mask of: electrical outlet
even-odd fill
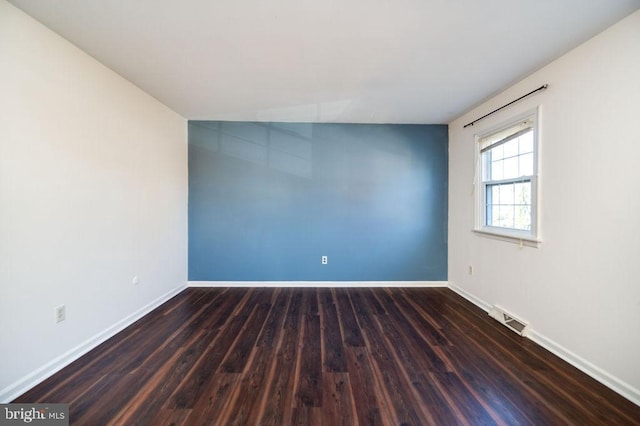
[[[65,305],[62,305],[55,307],[55,323],[59,323],[65,320],[66,316],[66,310]]]
[[[324,265],[328,264],[328,256],[322,256],[321,259],[321,263]]]
[[[469,275],[473,275],[473,267],[474,266],[470,265],[468,267],[468,273]]]

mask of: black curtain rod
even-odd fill
[[[472,126],[477,122],[503,109],[539,91],[546,90],[549,84],[544,84],[538,88],[512,101],[492,111],[473,121],[463,126],[463,129],[467,127]]]

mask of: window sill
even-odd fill
[[[530,247],[537,248],[542,241],[536,238],[528,236],[521,236],[503,233],[493,232],[489,230],[479,229],[473,229],[473,232],[480,236],[516,244],[520,245],[521,247],[525,246]]]

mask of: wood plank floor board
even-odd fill
[[[282,325],[283,320],[285,316],[291,293],[291,288],[286,289],[276,289],[273,291],[274,295],[273,305],[257,340],[257,346],[267,346],[271,347],[275,345],[278,333]]]
[[[219,420],[220,424],[230,424],[234,425],[257,424],[259,420],[262,407],[260,403],[266,396],[266,383],[277,353],[279,340],[283,332],[282,325],[290,293],[276,290],[277,296],[273,302],[261,334],[262,338],[258,338],[251,357],[248,361],[249,364],[237,389],[235,397],[227,415]],[[265,333],[265,328],[269,328],[271,330]]]
[[[70,420],[77,424],[84,424],[88,423],[88,416],[91,412],[95,412],[102,408],[107,411],[111,402],[103,397],[106,392],[125,378],[123,374],[105,374],[90,387],[80,394],[82,396],[70,401],[69,399],[56,400],[56,402],[65,403],[69,403],[69,412]],[[20,399],[14,402],[28,402]],[[49,402],[48,400],[41,402]]]
[[[421,324],[416,328],[410,321],[408,317],[395,306],[393,299],[389,297],[385,292],[378,292],[382,299],[383,303],[386,308],[387,316],[384,322],[382,322],[383,334],[389,335],[394,334],[391,338],[392,342],[392,347],[399,348],[407,348],[412,347],[415,354],[421,353],[423,355],[416,359],[428,361],[428,371],[448,371],[448,367],[444,360],[434,351],[435,346],[447,343],[446,339],[435,338],[431,337],[432,329],[427,329],[427,333],[422,333]],[[406,349],[407,353],[411,349]]]
[[[359,423],[363,425],[386,425],[397,424],[396,418],[388,401],[387,391],[379,382],[373,367],[371,358],[366,347],[346,347],[345,350],[353,398]]]
[[[320,318],[316,315],[303,315],[303,330],[301,335],[301,339],[299,355],[300,359],[299,364],[299,370],[297,376],[296,401],[295,405],[298,407],[308,406],[309,407],[318,407],[322,406],[322,370],[321,349],[320,326]]]
[[[285,328],[292,328],[299,329],[301,318],[301,313],[303,296],[304,292],[296,289],[291,296],[284,325]]]
[[[136,397],[132,399],[127,410],[122,415],[121,420],[124,421],[129,418],[150,418],[154,413],[162,410],[168,398],[183,381],[193,366],[204,352],[209,345],[210,341],[217,331],[204,329],[200,333],[193,336],[194,340],[192,344],[186,347],[182,347],[176,352],[176,356],[162,368],[158,369],[147,385],[137,393]]]
[[[414,393],[421,402],[422,407],[426,417],[432,417],[433,423],[438,424],[452,418],[453,413],[449,408],[447,401],[443,398],[441,393],[431,384],[432,380],[427,378],[426,373],[429,372],[439,371],[443,372],[447,370],[441,368],[437,369],[433,368],[431,357],[424,354],[419,346],[408,344],[401,334],[390,321],[383,321],[377,320],[380,328],[387,342],[389,348],[393,351],[395,362],[403,367]]]
[[[442,345],[448,344],[447,340],[440,331],[435,328],[419,314],[415,310],[413,306],[405,302],[401,294],[393,289],[387,289],[387,291],[379,292],[375,292],[375,295],[385,308],[388,315],[393,316],[396,320],[408,324],[410,321],[418,326],[411,326],[408,328],[414,332],[418,331],[423,335],[424,340],[431,346]]]
[[[307,288],[303,290],[303,296],[301,313],[308,315],[318,315],[319,311],[318,298],[318,293],[317,289],[313,288]]]
[[[207,303],[199,303],[192,306],[195,311],[189,311],[191,316],[187,318],[187,312],[183,311],[180,318],[185,318],[184,322],[178,321],[170,325],[161,323],[162,327],[155,324],[154,330],[160,329],[164,331],[155,333],[153,344],[146,344],[147,353],[143,360],[139,360],[140,355],[138,351],[133,359],[136,363],[133,369],[128,364],[126,368],[117,369],[110,375],[116,375],[120,379],[102,392],[100,402],[109,402],[104,405],[94,403],[88,412],[82,415],[74,411],[75,404],[70,407],[70,415],[82,422],[84,418],[89,418],[97,424],[107,424],[111,419],[122,416],[122,411],[126,411],[127,406],[134,404],[140,399],[137,395],[144,394],[148,387],[154,387],[153,378],[158,370],[162,370],[167,364],[172,365],[180,355],[179,346],[184,340],[183,335],[187,334],[195,338],[188,327],[191,321],[202,315]],[[169,314],[166,318],[174,319]],[[174,337],[169,339],[169,335]]]
[[[558,403],[549,406],[556,414],[567,422],[573,424],[634,424],[639,421],[627,415],[621,416],[617,408],[620,404],[628,406],[632,413],[638,408],[622,397],[619,404],[609,405],[603,414],[596,410],[581,411],[572,409],[577,405],[596,407],[602,405],[602,392],[595,391],[596,387],[602,390],[602,385],[578,370],[567,368],[566,364],[552,354],[530,341],[519,337],[505,328],[492,326],[494,321],[485,315],[481,315],[465,299],[453,299],[441,313],[451,319],[451,325],[465,331],[461,341],[474,343],[478,350],[482,350],[496,362],[506,367],[506,371],[511,372],[520,383],[526,384],[528,389],[534,391],[538,398],[552,399]],[[588,381],[593,388],[589,391],[584,389],[583,380]],[[578,393],[588,400],[586,404],[579,402]],[[481,347],[478,342],[486,342]],[[464,323],[464,328],[458,325]],[[614,392],[605,392],[609,395]]]
[[[460,301],[456,301],[451,305],[442,305],[446,308],[441,313],[451,319],[450,328],[447,333],[456,346],[461,347],[466,342],[471,345],[480,353],[484,352],[487,358],[491,358],[494,365],[502,366],[511,376],[511,380],[515,380],[519,383],[527,386],[519,387],[521,393],[533,392],[529,398],[548,398],[558,402],[549,407],[554,411],[556,417],[568,423],[583,424],[595,424],[591,414],[587,411],[577,411],[573,409],[566,390],[566,384],[550,374],[542,374],[538,378],[535,372],[541,368],[539,360],[531,354],[525,354],[521,346],[516,343],[523,339],[501,327],[494,327],[493,320],[485,316],[474,318],[469,318],[465,308],[450,309]],[[461,333],[456,333],[453,329],[457,329]]]
[[[411,382],[406,373],[407,367],[397,362],[398,358],[393,356],[394,345],[390,344],[380,323],[385,318],[383,323],[388,324],[389,312],[386,316],[360,314],[357,318],[364,330],[365,341],[377,368],[374,367],[379,377],[379,381],[388,389],[387,397],[394,409],[397,421],[402,424],[421,424],[423,419],[430,416],[423,410],[424,406],[419,403]],[[361,306],[358,312],[371,312],[371,304],[367,307]],[[393,342],[401,344],[403,342]],[[360,300],[364,301],[366,297]]]
[[[533,410],[530,407],[531,395],[514,385],[512,381],[505,377],[502,371],[491,363],[485,362],[482,358],[470,355],[471,351],[460,351],[453,347],[441,348],[455,366],[454,371],[471,385],[494,410],[500,413],[500,417],[510,424],[518,424],[522,418],[529,424],[549,424],[549,419],[553,418],[552,414],[544,411],[544,407]]]
[[[242,314],[230,317],[225,326],[216,335],[194,367],[167,402],[167,408],[192,408],[202,391],[206,387],[236,339],[238,334],[255,307],[250,307]]]
[[[354,312],[348,294],[344,291],[333,289],[335,301],[337,305],[339,322],[340,322],[345,345],[350,346],[363,346],[365,345],[361,330],[356,320]]]
[[[295,378],[295,371],[298,360],[298,348],[300,331],[298,327],[299,321],[300,304],[302,293],[297,291],[291,294],[283,327],[282,336],[277,347],[277,354],[265,386],[266,391],[262,400],[260,415],[261,417],[260,424],[276,426],[291,423],[291,407],[293,407]]]
[[[231,404],[235,392],[239,385],[241,378],[241,374],[237,373],[230,373],[220,372],[212,376],[212,381],[209,381],[199,397],[192,407],[190,415],[185,420],[185,424],[210,425],[222,424],[220,420],[228,416],[228,410]]]
[[[247,321],[238,335],[234,343],[222,364],[221,370],[226,373],[241,373],[245,368],[249,357],[254,347],[265,320],[271,308],[270,303],[260,303],[255,308],[252,315]]]
[[[461,418],[473,425],[481,424],[482,425],[494,425],[498,423],[491,415],[481,401],[475,398],[463,381],[455,373],[449,372],[434,372],[429,375],[435,379],[441,392],[447,394],[448,400],[452,402],[459,413]]]
[[[188,409],[162,409],[155,413],[150,413],[150,417],[146,417],[144,421],[134,422],[128,424],[147,424],[156,426],[178,426],[185,425],[188,417],[190,416],[192,410]]]
[[[14,401],[17,402],[69,402],[71,424],[103,425],[250,425],[477,425],[550,425],[563,424],[596,425],[640,425],[640,408],[527,339],[517,336],[466,300],[446,288],[402,289],[325,289],[307,288],[260,288],[187,289]]]
[[[292,425],[307,426],[323,426],[322,412],[321,408],[317,407],[309,406],[297,406],[292,409],[292,418],[291,423]]]
[[[323,355],[325,371],[330,372],[347,372],[342,333],[340,329],[336,306],[333,299],[332,293],[327,289],[322,289],[326,291],[321,292],[321,328],[323,339]]]
[[[212,302],[199,316],[187,325],[181,334],[182,336],[175,339],[182,349],[175,361],[167,363],[163,368],[157,370],[153,382],[144,387],[149,391],[147,396],[141,389],[136,399],[132,400],[128,411],[122,414],[122,419],[135,418],[149,418],[162,409],[168,398],[182,382],[205,351],[218,332],[219,324],[216,328],[216,323],[220,323],[221,319],[225,321],[234,309],[243,294],[236,292],[226,292],[224,298],[217,297]]]
[[[327,372],[323,374],[323,389],[322,420],[325,425],[348,426],[358,424],[352,393],[351,384],[349,378],[349,374],[340,372]]]

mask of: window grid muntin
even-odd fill
[[[485,184],[486,203],[485,204],[485,225],[487,226],[526,231],[531,231],[532,223],[532,203],[531,199],[532,185],[532,177],[503,181],[500,183],[489,183]],[[513,196],[511,202],[502,198],[499,190],[496,198],[493,189],[508,186],[513,187]],[[526,192],[528,192],[528,200],[516,200],[517,196],[516,185],[521,185],[520,197]],[[508,212],[509,210],[513,211],[510,222],[511,224],[506,223],[510,218],[505,218],[502,212]],[[500,212],[496,220],[495,207]]]

